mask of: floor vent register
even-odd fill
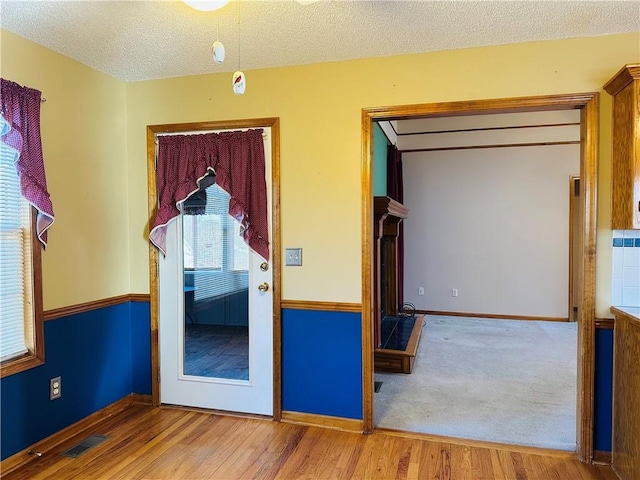
[[[77,458],[83,454],[90,449],[101,443],[108,438],[106,435],[102,435],[96,434],[88,437],[76,445],[63,452],[61,455],[66,457]]]

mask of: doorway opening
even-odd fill
[[[576,449],[579,457],[584,461],[591,461],[593,450],[593,359],[595,316],[594,268],[595,264],[595,214],[597,150],[597,117],[598,103],[597,94],[585,94],[444,103],[364,109],[362,118],[363,132],[363,166],[362,173],[363,195],[363,253],[362,260],[363,282],[363,399],[364,424],[366,431],[373,431],[373,350],[374,290],[372,260],[374,235],[373,230],[372,153],[373,124],[377,121],[474,115],[494,113],[528,112],[576,109],[580,111],[580,174],[581,180],[580,217],[580,231],[583,241],[578,254],[578,264],[575,268],[578,288],[577,313],[578,324],[577,355],[578,374],[577,383],[577,426]]]

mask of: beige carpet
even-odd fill
[[[576,354],[577,332],[576,323],[479,319],[461,317],[427,316],[412,375],[375,373],[375,380],[383,382],[379,392],[374,395],[375,426],[407,431],[574,451],[576,439]]]

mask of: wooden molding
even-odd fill
[[[551,123],[543,124],[521,125],[495,126],[487,127],[469,128],[453,129],[430,131],[419,131],[403,133],[395,133],[398,137],[418,135],[428,135],[448,133],[456,133],[473,132],[484,131],[507,130],[529,129],[536,128],[571,126],[579,126],[580,122],[568,122],[566,123]]]
[[[593,463],[596,464],[602,465],[606,465],[610,466],[612,462],[612,452],[602,451],[594,451],[593,459]]]
[[[640,79],[640,64],[627,64],[618,71],[603,87],[606,92],[612,96],[617,94],[624,88],[635,80]]]
[[[578,458],[585,463],[591,463],[593,456],[594,423],[595,371],[595,318],[597,207],[598,158],[599,132],[599,94],[594,94],[586,102],[581,110],[580,205],[582,232],[580,232],[582,249],[577,268],[578,280],[578,346],[577,350],[578,358],[577,386],[578,394],[576,413],[577,423],[577,433],[576,437]]]
[[[310,310],[323,311],[343,312],[348,313],[359,313],[363,310],[361,304],[355,303],[332,302],[312,301],[288,300],[283,300],[279,303],[282,309]]]
[[[281,385],[282,381],[282,328],[281,309],[282,285],[281,230],[280,219],[281,215],[280,198],[280,125],[279,118],[273,118],[270,123],[272,144],[271,145],[272,156],[271,161],[272,183],[271,197],[272,203],[272,254],[273,316],[273,419],[280,422],[282,411]]]
[[[374,351],[377,341],[374,337],[374,330],[373,323],[375,318],[374,309],[378,302],[377,292],[378,286],[374,284],[374,276],[376,261],[374,246],[376,242],[374,235],[373,168],[373,118],[367,110],[363,109],[361,115],[362,133],[361,140],[362,146],[361,169],[361,232],[362,310],[361,326],[362,336],[362,357],[363,427],[364,433],[371,433],[374,429],[373,397],[374,393]]]
[[[90,311],[133,301],[138,302],[148,302],[151,297],[147,294],[126,294],[97,300],[55,309],[48,310],[44,312],[44,320],[46,321],[60,318],[71,315],[83,313]]]
[[[613,330],[615,325],[615,319],[613,318],[595,318],[595,328],[598,329],[609,329]]]
[[[461,312],[435,311],[427,310],[417,310],[414,312],[427,315],[451,316],[462,317],[472,317],[494,319],[516,320],[531,321],[542,321],[565,322],[570,320],[566,317],[557,317],[535,316],[518,315],[508,314],[489,314],[483,313]]]
[[[128,295],[129,299],[129,301],[134,302],[150,302],[150,294],[144,294],[138,293],[136,294],[130,294]]]
[[[406,219],[408,215],[408,209],[402,204],[387,196],[374,197],[374,215],[382,217],[383,216],[390,216],[396,218],[396,223],[403,219]]]
[[[152,397],[151,395],[132,393],[131,396],[132,402],[133,404],[152,405]]]
[[[446,147],[420,148],[412,149],[407,149],[399,150],[403,153],[432,152],[437,151],[471,150],[474,149],[488,149],[503,148],[524,147],[547,146],[572,145],[576,145],[580,144],[580,141],[557,141],[553,142],[535,142],[523,143],[501,144],[477,145],[464,146]]]
[[[317,414],[312,414],[288,411],[283,411],[281,421],[284,423],[288,423],[302,425],[315,426],[350,432],[363,432],[363,421],[361,420],[340,417],[336,417]]]
[[[130,394],[117,401],[65,428],[11,456],[0,462],[0,470],[3,476],[26,464],[30,461],[39,457],[29,452],[35,452],[45,455],[62,443],[90,428],[103,420],[119,413],[133,404],[133,396]]]
[[[373,343],[371,334],[373,314],[373,278],[372,273],[373,251],[373,228],[372,147],[373,123],[377,121],[416,118],[448,117],[452,116],[577,109],[581,111],[581,159],[580,163],[581,193],[580,200],[582,248],[579,263],[576,267],[579,289],[578,347],[577,456],[581,461],[591,463],[593,456],[593,414],[595,347],[595,277],[597,208],[598,126],[599,97],[597,93],[585,93],[436,103],[366,108],[362,110],[361,199],[362,211],[361,224],[362,240],[362,310],[363,418],[365,432],[373,429]]]

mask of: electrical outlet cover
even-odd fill
[[[61,378],[59,375],[58,377],[52,378],[50,381],[50,400],[53,400],[61,397]]]

